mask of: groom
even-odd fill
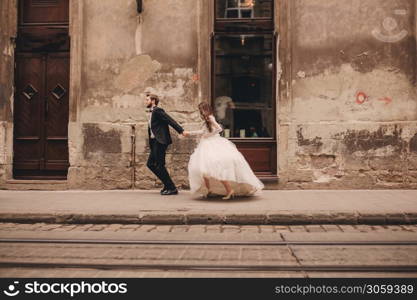
[[[148,124],[148,130],[150,150],[150,154],[147,162],[147,166],[162,182],[164,186],[161,191],[161,195],[175,195],[179,193],[169,174],[165,167],[165,157],[167,148],[172,142],[168,125],[174,128],[179,134],[184,135],[184,129],[161,108],[158,107],[159,101],[158,96],[151,94],[147,94],[145,103],[147,108],[151,111]]]

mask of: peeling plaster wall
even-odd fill
[[[352,0],[344,1],[332,0],[322,1],[298,0],[293,2],[292,79],[293,94],[289,122],[284,125],[289,127],[286,163],[280,173],[280,184],[286,188],[417,188],[417,157],[414,142],[417,138],[416,52],[416,0],[381,1],[377,0]]]
[[[279,188],[417,188],[417,117],[416,0],[325,0],[281,0],[285,9],[277,11],[280,25],[277,29],[284,40],[279,42],[280,76],[277,106]],[[72,20],[77,20],[71,43],[83,46],[81,50],[72,52],[72,62],[76,60],[81,74],[73,73],[82,80],[77,89],[77,100],[72,103],[69,127],[69,144],[70,166],[68,176],[68,188],[87,189],[102,189],[155,188],[159,184],[146,166],[149,149],[147,138],[147,117],[144,106],[144,94],[148,91],[161,96],[161,106],[187,129],[196,128],[200,123],[197,104],[210,94],[209,35],[211,31],[210,8],[213,0],[143,0],[144,12],[138,17],[135,0],[72,0]],[[11,178],[13,138],[13,45],[9,37],[15,36],[17,12],[15,8],[17,0],[1,0],[0,8],[0,184]],[[176,184],[187,187],[187,161],[196,141],[191,139],[179,140],[173,131],[174,142],[167,153],[167,164]]]
[[[199,121],[197,110],[199,85],[197,73],[198,53],[197,37],[198,31],[198,7],[195,0],[145,0],[143,4],[144,10],[139,17],[136,11],[136,0],[85,0],[84,5],[84,14],[83,83],[80,112],[76,123],[70,125],[70,166],[68,180],[70,188],[155,188],[158,184],[154,175],[145,167],[149,149],[147,138],[147,117],[144,105],[144,92],[153,92],[161,97],[160,105],[178,121],[184,125],[195,126]],[[174,176],[177,185],[188,186],[186,170],[189,155],[195,144],[194,140],[178,141],[173,131],[174,143],[169,149],[167,157],[167,164]]]

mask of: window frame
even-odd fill
[[[272,70],[271,102],[273,115],[272,120],[273,123],[271,137],[246,137],[242,138],[238,137],[233,137],[227,138],[233,142],[244,143],[260,143],[269,144],[276,143],[277,139],[276,118],[277,118],[276,105],[276,95],[277,97],[276,87],[277,43],[277,35],[274,27],[275,9],[275,1],[271,1],[271,17],[238,19],[218,18],[217,15],[217,0],[214,0],[214,6],[213,29],[210,42],[211,46],[211,104],[214,105],[214,101],[216,97],[216,58],[215,41],[216,37],[221,36],[248,35],[248,34],[261,35],[271,35],[272,39],[272,61],[273,65]],[[234,23],[238,25],[238,30],[233,30]],[[246,25],[246,27],[241,27],[242,25]]]
[[[246,25],[247,27],[245,31],[270,31],[274,32],[275,7],[275,1],[271,0],[271,17],[242,18],[217,18],[217,1],[219,0],[214,0],[214,11],[213,24],[214,32],[226,31],[226,32],[230,30],[228,26],[236,24],[239,25]],[[232,26],[231,30],[232,29],[234,31]]]

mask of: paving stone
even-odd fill
[[[295,225],[293,226],[289,226],[291,232],[307,232],[306,228],[305,227],[300,225],[300,226]]]
[[[179,224],[184,224],[186,223],[186,219],[185,215],[179,214],[159,214],[155,213],[157,214],[144,214],[141,218],[141,223],[144,224],[170,224],[174,225]]]
[[[339,226],[343,232],[358,232],[358,228],[357,230],[356,227],[352,225],[339,225]]]
[[[327,232],[341,232],[342,230],[338,225],[330,224],[324,224],[320,226]]]
[[[92,227],[93,226],[95,225],[93,224],[83,224],[81,225],[77,225],[76,230],[79,231],[85,231]]]
[[[61,226],[53,228],[52,230],[56,232],[57,231],[69,231],[73,230],[78,229],[79,225],[73,224],[62,224]],[[90,226],[89,228],[91,228]],[[43,229],[43,226],[42,227]]]
[[[244,226],[240,226],[240,231],[242,232],[259,233],[261,232],[261,230],[260,226],[250,225],[246,225]]]
[[[275,231],[275,227],[270,225],[259,225],[258,228],[259,226],[260,233],[274,233]]]
[[[364,225],[354,225],[355,229],[361,232],[370,232],[372,231],[372,227]]]
[[[189,228],[189,226],[187,225],[174,225],[170,228],[169,232],[187,232]],[[159,229],[159,226],[158,227]]]
[[[415,226],[405,225],[401,225],[402,228],[407,231],[415,232],[417,229]]]
[[[95,225],[87,229],[89,231],[103,231],[106,227],[106,225]]]
[[[118,230],[136,230],[142,232],[150,232],[156,229],[157,227],[157,225],[141,225],[138,227],[130,227],[127,225],[122,227]]]
[[[249,225],[254,224],[258,225],[261,224],[266,224],[267,220],[267,216],[264,214],[229,214],[225,216],[225,224],[229,224]]]
[[[185,217],[186,223],[191,225],[196,224],[220,224],[225,223],[225,216],[221,214],[215,214],[209,213],[207,214],[186,214]]]
[[[281,211],[283,212],[275,213],[269,213],[267,216],[267,223],[273,225],[285,225],[292,224],[290,225],[303,224],[311,224],[312,222],[312,217],[310,212],[296,213],[295,213],[291,211]]]
[[[122,227],[124,225],[122,224],[110,224],[106,226],[104,230],[109,231],[116,231]]]
[[[205,233],[206,231],[206,225],[190,225],[188,229],[188,233]]]
[[[308,233],[309,232],[325,232],[325,230],[319,225],[305,225],[305,227]]]
[[[218,233],[222,232],[222,229],[221,225],[207,225],[206,228],[206,232],[214,232]]]
[[[223,225],[222,227],[221,225],[221,232],[226,233],[240,233],[241,231],[241,230],[240,226]]]
[[[290,230],[289,226],[283,226],[277,225],[273,225],[274,227],[275,232],[279,232],[277,233],[284,232],[290,232]]]

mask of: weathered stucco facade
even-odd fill
[[[417,117],[416,0],[325,0],[275,0],[275,26],[278,34],[276,111],[278,149],[277,154],[279,183],[270,185],[271,188],[417,188]],[[213,29],[213,2],[209,0],[144,0],[142,14],[136,13],[136,0],[71,0],[70,20],[71,52],[69,145],[70,164],[67,183],[70,189],[106,189],[155,188],[157,184],[154,175],[145,167],[149,149],[147,142],[147,120],[143,100],[146,90],[160,95],[162,106],[188,130],[200,125],[197,103],[211,98],[210,83],[210,35]],[[14,54],[13,39],[16,35],[16,0],[0,1],[0,52],[0,186],[7,187],[7,182],[12,179],[13,151],[13,74]],[[196,141],[180,139],[173,133],[174,141],[167,154],[167,164],[176,184],[187,187],[187,162]]]

